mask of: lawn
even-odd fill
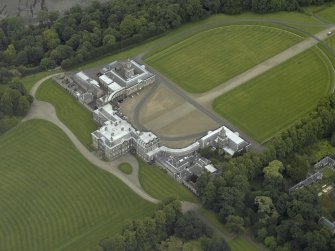
[[[203,208],[199,208],[197,211],[200,215],[204,217],[210,223],[219,231],[224,235],[232,251],[259,251],[258,245],[260,245],[258,242],[257,244],[245,236],[243,235],[239,236],[235,236],[229,232],[226,228],[218,219],[217,215],[214,213],[210,211]],[[261,246],[263,247],[261,248],[265,250],[265,247]]]
[[[324,5],[324,8],[321,8],[314,11],[314,13],[318,16],[323,20],[329,23],[335,23],[335,5],[330,6]]]
[[[124,173],[129,175],[130,173],[131,175],[133,168],[132,170],[132,166],[128,163],[121,163],[118,167],[118,169]]]
[[[327,39],[326,42],[332,49],[335,49],[335,35],[333,35]]]
[[[323,29],[319,21],[305,14],[296,12],[279,12],[264,15],[260,15],[253,13],[245,13],[238,15],[229,15],[221,14],[213,15],[201,21],[185,24],[175,30],[169,31],[161,36],[149,40],[143,43],[116,53],[88,62],[83,65],[76,67],[76,70],[82,70],[103,65],[112,61],[136,56],[138,54],[154,48],[158,48],[169,44],[173,44],[190,36],[209,29],[211,28],[218,27],[229,24],[233,22],[247,24],[261,21],[280,21],[288,24],[292,27],[296,27],[314,34],[315,33]],[[276,27],[282,27],[283,29],[287,29],[287,27],[276,24]]]
[[[112,235],[120,231],[126,219],[142,218],[151,214],[154,209],[154,205],[145,201],[139,197],[114,176],[90,164],[74,147],[70,141],[60,129],[49,122],[38,120],[25,122],[0,137],[0,225],[0,250],[10,251],[15,250],[35,251],[42,250],[90,250],[97,245],[99,240]]]
[[[311,48],[286,62],[272,69],[258,77],[216,99],[213,104],[214,110],[257,141],[262,142],[271,137],[300,118],[311,110],[323,96],[330,92],[333,84],[332,67],[329,62],[319,50],[315,48]]]
[[[46,71],[31,75],[23,77],[23,78],[17,80],[21,82],[22,82],[28,92],[29,92],[35,83],[43,78],[53,74],[61,72],[58,70],[56,71]]]
[[[75,98],[58,85],[52,80],[47,80],[40,86],[38,90],[36,95],[37,99],[51,103],[55,107],[57,114],[58,118],[66,125],[87,148],[90,148],[92,142],[90,133],[96,130],[98,126],[92,118],[92,114],[85,108],[76,101]]]
[[[172,46],[160,51],[146,59],[145,61],[187,91],[194,93],[198,93],[205,92],[219,85],[254,66],[271,57],[302,40],[302,38],[289,32],[276,28],[264,26],[252,25],[231,25],[212,29],[202,32]]]
[[[163,170],[156,166],[150,165],[139,159],[138,159],[140,166],[139,175],[139,179],[142,186],[145,191],[152,196],[157,199],[162,200],[170,197],[174,197],[184,201],[196,202],[197,200],[195,196],[185,187],[166,174]]]

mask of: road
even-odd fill
[[[121,172],[117,167],[123,160],[119,160],[112,162],[107,162],[103,161],[85,147],[70,130],[70,129],[63,124],[58,118],[56,114],[55,108],[49,103],[37,100],[35,96],[37,90],[42,83],[48,79],[59,74],[53,74],[38,81],[31,89],[30,94],[35,98],[33,103],[29,112],[23,121],[34,119],[42,119],[51,122],[59,127],[68,137],[81,154],[91,163],[96,166],[104,170],[113,174],[128,186],[132,190],[141,197],[149,202],[157,204],[160,201],[152,197],[143,190],[138,179],[138,164],[136,159],[134,160],[129,157],[126,161],[131,163],[134,170],[134,174],[129,176]]]
[[[279,65],[301,53],[307,50],[329,37],[328,32],[332,31],[335,27],[330,27],[301,42],[293,46],[271,58],[259,64],[237,76],[233,78],[213,89],[205,93],[198,95],[194,95],[195,99],[200,103],[207,106],[211,106],[214,99],[242,85],[252,79],[262,74]]]
[[[214,99],[244,84],[250,80],[262,74],[314,46],[328,37],[328,32],[334,30],[334,26],[328,26],[328,28],[314,35],[308,34],[310,37],[271,58],[257,65],[245,72],[209,91],[205,93],[197,95],[187,93],[183,90],[175,83],[150,66],[146,66],[149,70],[156,74],[157,82],[166,86],[175,93],[183,98],[185,102],[173,109],[152,120],[149,123],[157,125],[164,125],[171,124],[187,115],[197,109],[205,114],[216,122],[225,125],[233,131],[238,131],[235,127],[226,120],[214,112],[212,108],[212,103]],[[139,121],[140,112],[149,97],[147,94],[139,104],[134,111],[135,115],[135,121],[141,128],[145,128]],[[239,132],[241,136],[248,141],[257,152],[263,151],[264,147],[244,133],[240,131]],[[178,137],[162,137],[163,140],[177,141],[183,139],[194,138],[195,134]],[[146,53],[141,53],[135,59],[144,65],[143,57]],[[206,132],[196,134],[200,136],[205,134]],[[146,52],[154,49],[153,47]],[[304,32],[301,29],[300,32]]]
[[[62,73],[56,73],[48,76],[42,79],[35,83],[30,92],[30,94],[34,97],[34,101],[29,112],[22,122],[28,121],[34,119],[40,119],[48,121],[58,126],[68,137],[83,157],[87,159],[91,163],[96,166],[114,175],[118,178],[134,192],[142,198],[152,203],[156,204],[160,202],[160,201],[154,198],[145,192],[142,187],[139,180],[139,165],[137,159],[133,156],[129,154],[122,157],[114,161],[108,162],[103,161],[93,153],[88,150],[77,138],[68,127],[65,126],[57,117],[55,108],[51,104],[47,102],[40,101],[36,99],[36,93],[41,84],[47,80]],[[193,203],[185,201],[182,201],[182,211],[185,212],[190,211],[194,211],[200,207],[200,204]],[[129,163],[133,168],[133,172],[129,175],[125,174],[118,169],[118,165],[125,162]]]

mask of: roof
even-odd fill
[[[123,89],[124,89],[124,88],[115,82],[113,82],[108,85],[108,89],[114,93],[115,92],[117,92]]]
[[[114,113],[113,107],[112,105],[108,103],[109,104],[107,104],[97,110],[102,110],[109,114],[109,115],[113,115]]]
[[[105,66],[104,67],[101,72],[102,73],[108,77],[106,78],[112,78],[114,82],[116,82],[121,86],[127,88],[131,87],[146,79],[147,79],[153,76],[154,75],[147,70],[146,70],[144,66],[137,63],[133,60],[131,60],[127,62],[132,64],[131,65],[134,69],[135,70],[135,74],[132,78],[128,79],[125,78],[118,69],[121,68],[125,68],[125,66],[121,63],[117,61],[115,61]]]
[[[86,82],[87,83],[91,85],[93,85],[97,87],[100,87],[98,82],[96,80],[92,79],[85,74],[85,73],[81,71],[81,72],[76,73],[75,75],[79,78]]]
[[[213,173],[217,171],[217,169],[211,164],[209,164],[205,166],[205,168],[208,172]]]
[[[113,81],[113,80],[104,74],[100,76],[99,79],[101,81],[107,84],[108,85],[114,82]]]
[[[107,139],[116,144],[120,143],[121,140],[127,139],[131,137],[130,132],[135,130],[134,129],[127,121],[120,119],[121,120],[113,121],[109,121],[105,122],[105,125],[99,129],[99,132]]]
[[[319,221],[319,223],[325,226],[334,234],[335,232],[335,223],[331,222],[331,221],[324,217],[322,217]]]
[[[180,155],[186,155],[195,151],[199,149],[200,147],[199,141],[194,143],[184,148],[176,149],[171,148],[164,146],[161,147],[161,150],[165,152],[167,152],[171,154]]]
[[[150,132],[142,132],[139,134],[139,138],[145,143],[148,143],[157,138],[158,137],[154,134]]]
[[[231,130],[226,127],[222,127],[225,129],[227,137],[236,144],[239,145],[241,145],[239,144],[246,142],[237,134],[239,133],[235,133],[231,131]]]

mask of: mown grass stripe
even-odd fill
[[[198,93],[207,91],[223,83],[229,79],[293,45],[303,39],[295,34],[277,28],[257,25],[233,25],[220,27],[199,33],[160,51],[157,52],[146,59],[147,64],[148,63],[175,82],[187,91]]]
[[[320,52],[319,48],[313,47],[284,63],[274,68],[262,75],[254,79],[216,99],[213,106],[215,111],[227,119],[240,129],[260,142],[262,142],[293,123],[311,110],[321,98],[331,91],[334,82],[332,66]]]
[[[60,129],[48,122],[36,120],[23,123],[16,128],[0,137],[0,170],[1,174],[0,179],[0,239],[0,250],[53,250],[58,247],[77,237],[87,230],[92,232],[78,241],[72,250],[86,250],[97,245],[98,241],[105,236],[109,236],[121,229],[122,222],[130,215],[135,218],[151,214],[154,206],[140,198],[114,176],[93,166],[82,157],[74,147],[70,141]],[[119,224],[115,225],[114,215],[118,215]],[[96,227],[102,224],[107,225],[102,228]]]

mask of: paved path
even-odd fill
[[[63,130],[78,150],[88,161],[106,171],[110,172],[122,181],[131,189],[137,194],[144,199],[150,202],[154,203],[158,203],[159,201],[148,194],[142,188],[138,179],[138,171],[139,169],[137,161],[134,157],[129,155],[127,156],[112,162],[107,162],[103,161],[97,157],[94,153],[90,152],[64,124],[59,120],[56,114],[55,108],[49,103],[37,100],[35,96],[37,90],[42,83],[46,80],[58,74],[53,74],[38,81],[33,87],[30,92],[31,95],[35,97],[35,99],[28,114],[23,121],[26,121],[32,119],[41,119],[49,121],[53,123]],[[117,167],[121,162],[127,162],[133,165],[133,175],[127,175],[120,171]]]
[[[207,105],[211,105],[214,99],[240,86],[254,78],[285,62],[299,54],[309,49],[327,38],[328,38],[328,32],[332,31],[335,28],[333,27],[326,29],[303,41],[293,46],[271,58],[259,64],[237,76],[229,80],[208,92],[198,95],[193,95],[200,104]]]
[[[35,98],[30,110],[26,117],[23,120],[23,122],[33,119],[41,119],[49,121],[53,123],[63,130],[81,154],[90,162],[96,166],[102,169],[111,173],[121,180],[125,184],[137,194],[144,199],[150,202],[156,204],[160,201],[152,197],[144,191],[140,183],[139,178],[139,165],[137,159],[133,156],[129,154],[121,157],[116,160],[110,162],[106,162],[97,157],[94,153],[90,152],[64,124],[57,117],[55,108],[51,104],[47,102],[40,101],[36,99],[36,93],[41,84],[48,79],[63,73],[56,73],[48,76],[38,81],[31,89],[30,94]],[[129,163],[133,168],[132,174],[128,175],[123,173],[116,167],[120,164],[125,162]],[[200,204],[197,204],[185,201],[182,201],[182,208],[183,212],[194,210],[200,207]]]
[[[234,131],[238,130],[226,120],[214,112],[212,108],[212,103],[214,99],[244,84],[250,80],[260,75],[299,54],[307,50],[326,39],[328,36],[328,32],[334,30],[334,26],[330,26],[324,30],[315,35],[308,34],[310,37],[269,59],[257,65],[245,72],[222,84],[206,93],[196,95],[187,93],[178,86],[172,81],[167,78],[150,66],[147,66],[148,69],[156,74],[158,82],[163,84],[180,96],[184,98],[185,102],[179,106],[146,123],[149,124],[160,125],[164,126],[175,122],[197,109],[204,113],[216,122],[225,125]],[[260,144],[242,132],[239,132],[241,136],[251,143],[254,149],[259,152],[264,149]],[[136,109],[136,113],[139,114],[142,107],[145,103],[143,100]],[[143,52],[135,58],[143,64]],[[183,139],[190,137],[191,138],[195,135],[184,135]],[[171,140],[179,140],[179,137],[172,137]],[[143,124],[141,128],[145,128]]]

